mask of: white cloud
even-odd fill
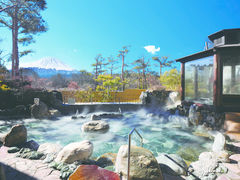
[[[155,45],[150,45],[143,47],[150,53],[155,54],[155,53],[160,51],[160,47],[156,48]]]

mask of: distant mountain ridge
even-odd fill
[[[30,69],[37,73],[40,77],[48,78],[57,74],[61,74],[66,76],[70,76],[70,75],[75,73],[79,73],[79,71],[75,70],[69,66],[65,64],[61,61],[53,57],[46,57],[37,61],[29,63],[26,63],[20,64],[20,67],[26,69]]]
[[[25,68],[33,68],[50,69],[60,70],[69,71],[74,71],[74,69],[69,66],[65,64],[61,61],[53,57],[45,57],[37,61],[29,63],[26,63],[20,64],[20,67]]]

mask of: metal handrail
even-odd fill
[[[127,169],[128,167],[127,172],[127,180],[130,180],[130,159],[131,145],[131,136],[134,131],[135,131],[140,138],[141,140],[141,147],[143,147],[143,139],[139,132],[138,132],[134,127],[128,135],[128,164]]]
[[[183,169],[188,173],[193,176],[196,180],[201,180],[201,179],[191,172],[186,169],[184,168],[186,167],[184,167],[173,159],[169,156],[166,154],[165,153],[165,157],[166,157],[172,161]]]
[[[137,128],[133,128],[128,135],[128,162],[127,169],[128,167],[127,172],[127,180],[130,180],[130,160],[131,144],[131,135],[133,134],[134,130],[140,138],[141,139],[140,143],[141,141],[141,147],[143,147],[143,139],[139,132],[135,129]],[[189,171],[184,167],[169,156],[166,153],[165,156],[166,157],[182,168],[188,173],[198,180],[200,180],[200,178],[199,178],[194,174]]]

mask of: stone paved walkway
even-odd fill
[[[15,157],[17,153],[9,153],[7,152],[8,148],[3,146],[1,147],[0,148],[0,166],[2,165],[4,168],[6,179],[7,180],[60,180],[60,171],[55,170],[51,168],[48,168],[48,164],[44,164],[42,160],[34,160],[24,159],[19,157]],[[240,154],[235,154],[230,157],[230,159],[235,161],[236,162],[228,163],[224,163],[224,165],[228,168],[229,172],[217,178],[217,180],[240,180]],[[165,180],[183,180],[186,178],[184,177],[180,177],[172,176],[165,174],[163,174]],[[240,148],[240,143],[233,143],[234,146]],[[0,175],[0,180],[1,180],[1,173]],[[236,163],[239,162],[239,165]]]
[[[48,164],[43,163],[42,160],[32,160],[15,157],[17,153],[9,154],[7,151],[7,147],[2,146],[0,149],[0,165],[3,165],[5,173],[6,179],[7,180],[60,180],[60,171],[55,170],[50,168],[48,168]]]
[[[240,180],[240,165],[239,167],[240,161],[240,154],[234,154],[229,157],[230,161],[230,163],[223,163],[224,166],[228,169],[228,173],[227,174],[223,174],[223,175],[217,178],[217,180]],[[237,147],[239,152],[240,148],[240,142],[236,143],[232,143],[233,147],[234,145],[236,149]]]

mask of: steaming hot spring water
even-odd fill
[[[82,131],[82,125],[91,120],[91,114],[100,113],[102,112],[88,113],[87,108],[81,115],[87,118],[72,119],[71,116],[67,116],[61,117],[56,120],[43,120],[29,119],[9,121],[4,120],[0,120],[0,133],[7,133],[14,124],[23,124],[26,126],[28,133],[28,140],[34,140],[40,144],[48,142],[53,143],[57,143],[63,146],[73,142],[78,142],[84,140],[90,140],[93,144],[94,148],[92,158],[96,158],[103,154],[108,152],[117,153],[120,146],[128,143],[128,134],[134,127],[143,136],[143,147],[150,150],[156,158],[159,153],[175,153],[186,154],[198,159],[198,155],[202,152],[211,150],[212,142],[208,138],[193,135],[193,132],[197,129],[188,126],[188,119],[189,118],[177,115],[172,115],[165,111],[161,110],[156,113],[151,113],[143,109],[138,111],[128,112],[122,112],[123,117],[115,119],[104,119],[110,126],[109,131],[105,133],[86,133]],[[177,99],[177,94],[173,91],[169,96],[167,103],[167,108],[175,107],[180,103]],[[140,140],[136,133],[132,133],[132,145],[136,145],[140,146]],[[206,131],[199,128],[196,130],[201,133]]]
[[[140,110],[136,112],[123,112],[123,118],[117,119],[105,119],[109,124],[110,128],[108,132],[104,133],[86,133],[82,132],[81,127],[84,123],[90,121],[91,114],[86,114],[86,119],[73,119],[69,116],[60,117],[58,120],[43,120],[29,119],[13,121],[0,121],[0,132],[7,132],[14,124],[21,123],[27,127],[28,133],[28,140],[34,140],[40,144],[45,142],[58,143],[63,146],[73,142],[81,141],[86,139],[91,141],[94,146],[93,158],[97,157],[105,153],[110,152],[117,153],[120,146],[128,143],[128,133],[135,127],[143,137],[143,147],[149,149],[157,157],[159,153],[177,153],[182,148],[191,148],[193,153],[198,155],[199,153],[210,149],[212,142],[205,138],[193,135],[192,133],[194,129],[188,127],[187,117],[184,117],[176,115],[171,115],[166,112],[163,112],[158,115],[149,114],[146,110]],[[140,145],[140,141],[138,136],[134,133],[132,136],[132,145]]]

